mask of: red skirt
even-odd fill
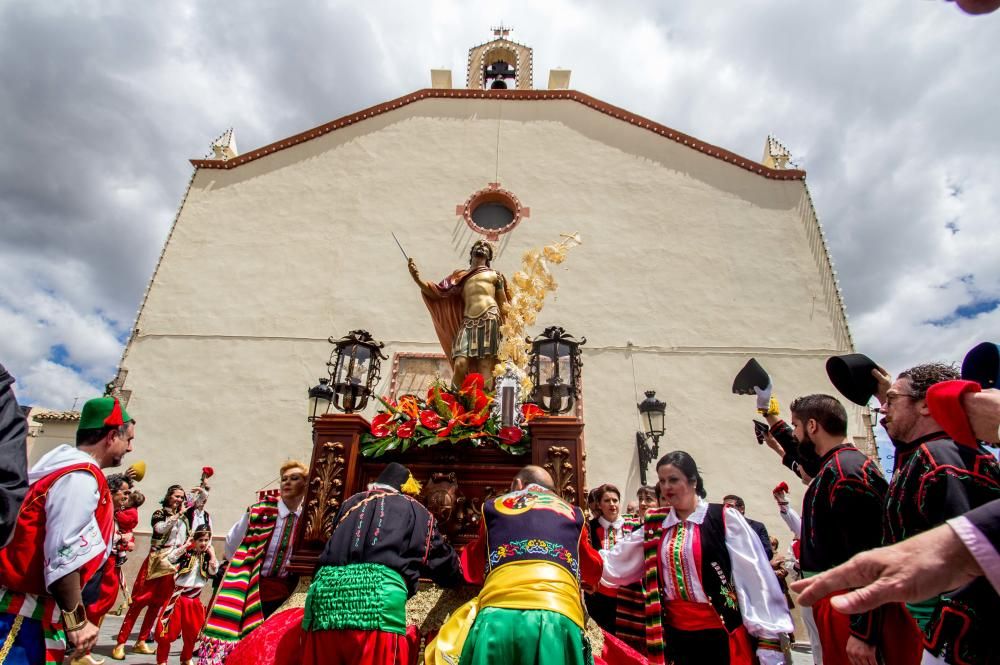
[[[726,639],[728,644],[724,645],[712,639],[712,645],[728,651],[730,665],[752,665],[757,662],[750,636],[745,627],[741,624],[731,632],[727,631],[718,614],[710,603],[702,603],[689,601],[671,600],[663,604],[664,619],[666,626],[673,630],[691,633],[701,633],[701,631],[717,631],[721,639]],[[698,653],[688,653],[692,662],[697,662]],[[683,647],[679,644],[675,644],[671,647]],[[669,641],[670,637],[664,637]]]
[[[304,608],[291,608],[272,615],[248,635],[243,638],[226,658],[226,665],[299,665],[302,661],[302,644],[304,632],[301,626],[304,613]]]
[[[309,631],[305,632],[303,663],[307,665],[386,665],[391,663],[401,665],[416,665],[419,650],[420,638],[416,626],[408,626],[405,635],[380,631],[344,630],[333,630]]]

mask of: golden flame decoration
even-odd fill
[[[504,310],[505,321],[500,329],[502,340],[498,354],[498,361],[493,371],[495,377],[502,375],[508,362],[516,367],[520,377],[523,394],[530,394],[533,385],[527,371],[530,346],[525,340],[524,329],[534,324],[543,306],[546,294],[554,291],[559,287],[547,264],[560,264],[565,260],[568,250],[583,243],[579,233],[561,234],[563,239],[555,244],[526,251],[522,258],[522,268],[513,275],[511,281],[511,297]]]

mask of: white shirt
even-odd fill
[[[207,517],[207,512],[203,509],[194,508],[191,512],[191,521],[190,528],[192,533],[197,530],[199,526],[204,525],[210,526]]]
[[[744,625],[752,636],[778,640],[783,633],[790,633],[794,630],[786,602],[759,538],[739,512],[733,508],[725,508],[725,539],[732,566],[732,576]],[[617,585],[626,585],[641,581],[644,565],[644,529],[637,529],[623,538],[612,550],[599,552],[605,563],[602,581]],[[710,603],[701,583],[700,570],[694,554],[692,538],[683,541],[683,556],[687,569],[698,573],[686,578],[688,596],[696,602]],[[670,532],[681,522],[672,508],[662,525],[664,535],[659,554],[662,570],[671,570],[667,549],[670,539]],[[781,651],[758,650],[757,655],[763,665],[779,665],[785,661]],[[709,504],[700,499],[695,511],[684,520],[685,524],[702,525]],[[675,599],[675,591],[668,583],[660,590],[667,601]]]
[[[609,545],[613,548],[613,543],[619,541],[623,535],[624,518],[620,516],[616,521],[612,522],[606,519],[602,516],[598,516],[598,522],[604,530],[604,536],[601,545],[601,549],[610,549]]]
[[[278,517],[266,550],[261,571],[261,576],[274,577],[272,576],[284,577],[288,575],[287,567],[291,558],[287,553],[280,571],[272,571],[288,516],[294,513],[296,521],[301,516],[302,504],[293,512],[285,504],[279,497],[277,505]],[[225,549],[225,559],[231,559],[245,536],[249,526],[249,511],[247,511],[239,521],[232,527],[227,535]]]
[[[99,556],[103,562],[111,552],[112,543],[104,541],[95,515],[100,497],[97,480],[87,470],[66,474],[53,483],[46,495],[45,502],[46,519],[44,549],[44,578],[46,587]],[[61,468],[82,463],[97,464],[93,457],[68,444],[62,444],[45,455],[33,466],[28,475],[29,486]]]
[[[779,514],[790,530],[795,538],[797,539],[801,538],[801,518],[797,513],[787,505],[779,505]]]

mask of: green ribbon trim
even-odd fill
[[[911,603],[906,603],[906,608],[921,630],[926,632],[927,626],[929,624],[935,609],[940,599],[939,595],[932,598],[922,601]]]
[[[406,634],[406,621],[405,606],[407,598],[407,590],[404,580],[398,573],[383,565],[368,563],[360,563],[343,566],[324,566],[319,569],[308,591],[304,609],[303,628],[308,631],[329,630],[379,630],[402,635]]]

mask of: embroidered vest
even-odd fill
[[[42,478],[31,485],[18,514],[13,536],[8,546],[0,550],[0,586],[17,592],[38,595],[47,595],[44,578],[46,522],[46,497],[49,490],[56,481],[68,473],[82,471],[90,472],[97,481],[99,498],[95,515],[98,528],[105,543],[111,542],[114,527],[112,499],[104,475],[96,464],[84,462],[59,469]],[[106,557],[102,555],[93,558],[78,569],[82,576],[82,586],[102,568]],[[83,534],[83,539],[92,534]]]
[[[157,534],[155,529],[151,532],[150,551],[155,552],[165,548],[167,539],[173,534],[173,528],[176,528],[176,525],[161,534]],[[174,514],[173,510],[165,508],[161,508],[154,511],[151,517],[151,526],[155,526],[157,523],[162,522]],[[190,524],[185,513],[181,512],[178,521],[184,524],[188,535],[190,535]]]
[[[701,560],[700,580],[703,589],[727,631],[731,632],[743,624],[732,576],[731,562],[725,542],[725,527],[723,506],[719,504],[709,504],[705,519],[700,526]],[[660,563],[660,551],[665,533],[663,524],[671,509],[658,508],[648,510],[645,518],[643,587],[646,600],[646,631],[647,651],[650,663],[660,665],[664,664],[664,648],[662,602],[669,602],[662,599],[663,577],[664,573]]]
[[[578,579],[580,574],[579,559],[579,543],[584,523],[582,511],[553,494],[530,486],[525,489],[509,493],[485,502],[483,508],[487,550],[486,574],[504,564],[526,560],[545,561],[557,564],[568,570]]]

